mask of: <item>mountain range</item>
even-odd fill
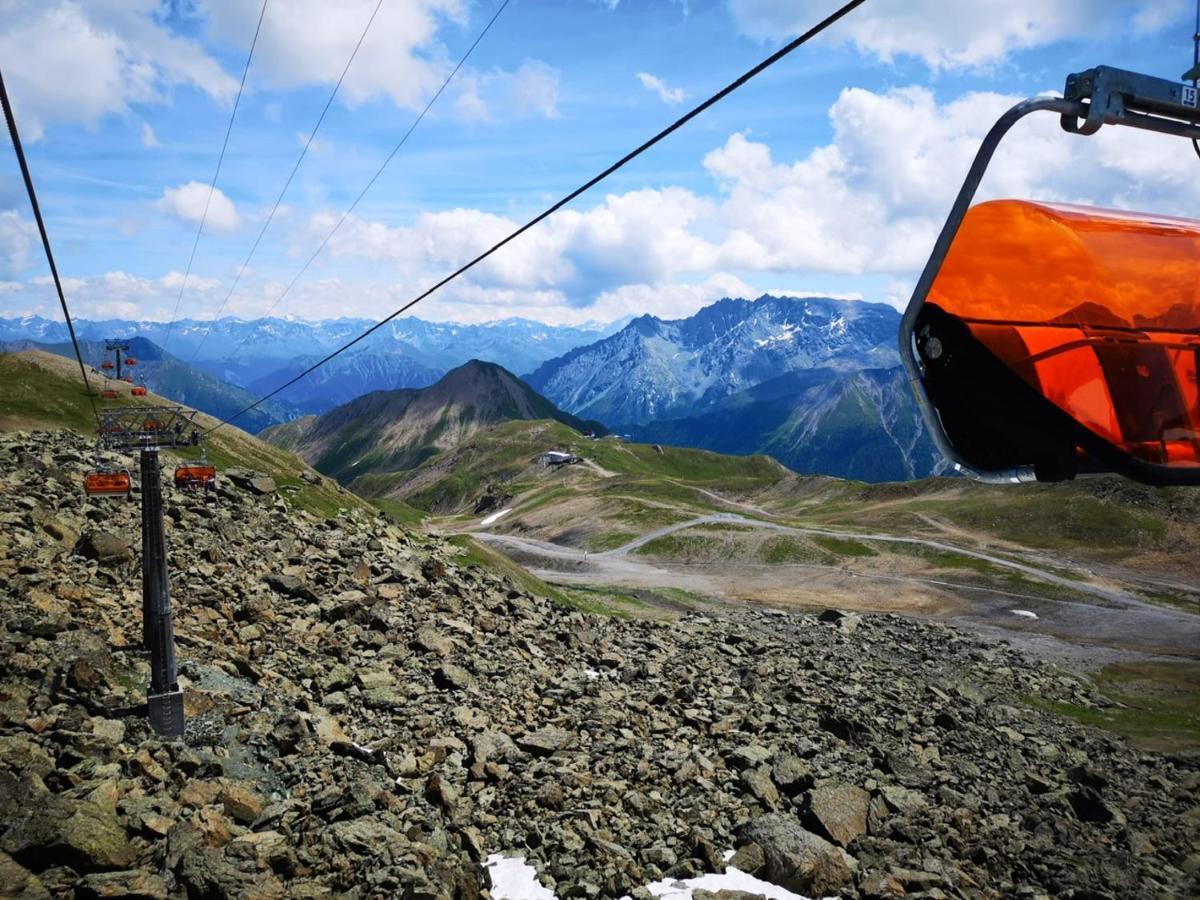
[[[937,473],[945,467],[918,413],[900,368],[896,340],[901,315],[888,305],[826,298],[793,298],[765,295],[753,301],[724,299],[683,320],[664,320],[648,315],[635,319],[618,332],[542,364],[526,380],[564,410],[605,421],[614,430],[640,440],[739,454],[767,453],[797,471],[873,481],[915,478]]]
[[[379,428],[394,445],[394,416],[412,414],[404,403],[384,402],[374,393],[423,390],[473,357],[498,364],[510,380],[520,371],[535,397],[558,414],[594,420],[638,440],[738,454],[767,453],[797,471],[874,481],[924,477],[944,469],[902,375],[895,341],[901,315],[890,306],[869,302],[765,295],[754,300],[723,299],[686,318],[666,320],[645,314],[620,326],[557,327],[515,319],[483,325],[396,320],[359,348],[342,354],[273,399],[243,424],[251,432],[305,414],[321,414],[326,423],[371,413],[361,429]],[[178,383],[159,382],[150,386],[218,415],[282,385],[367,325],[364,320],[340,319],[314,323],[271,318],[247,322],[219,319],[191,369],[168,353]],[[36,318],[0,320],[0,340],[55,338],[66,326]],[[163,334],[163,324],[120,321],[78,323],[84,338],[136,331]],[[170,343],[179,353],[194,352],[210,323],[184,320],[175,324]],[[400,445],[434,446],[408,435]],[[410,452],[397,445],[398,460]]]

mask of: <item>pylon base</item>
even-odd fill
[[[148,699],[148,708],[150,724],[157,734],[168,736],[183,736],[185,728],[185,716],[182,690],[176,690],[160,694],[149,694]]]

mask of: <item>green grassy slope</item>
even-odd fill
[[[24,351],[0,355],[0,382],[5,386],[0,395],[0,430],[70,429],[91,437],[96,435],[95,422],[74,361],[38,351]],[[331,515],[344,508],[371,509],[365,501],[328,479],[320,478],[315,485],[301,478],[301,473],[317,474],[309,466],[291,453],[265,443],[234,427],[227,426],[213,433],[204,443],[208,457],[218,468],[245,467],[270,475],[280,488],[281,495],[298,506],[316,514]],[[122,384],[118,400],[96,400],[102,406],[177,405],[152,393],[135,399]],[[195,420],[202,429],[216,425],[218,420],[200,413]],[[168,454],[184,458],[197,458],[198,450],[189,448]],[[93,387],[99,387],[100,379],[93,379]]]

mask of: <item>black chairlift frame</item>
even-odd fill
[[[1035,112],[1059,113],[1063,130],[1073,134],[1092,135],[1105,125],[1121,125],[1178,137],[1200,140],[1200,96],[1195,86],[1102,66],[1068,76],[1063,97],[1030,98],[1015,105],[997,121],[983,140],[904,313],[900,333],[900,353],[918,405],[937,447],[961,474],[981,482],[1010,484],[1073,477],[1074,473],[1048,472],[1031,465],[985,471],[967,462],[953,444],[925,388],[924,378],[927,361],[922,358],[919,336],[914,333],[921,310],[999,144],[1018,121]],[[1134,459],[1039,396],[1022,398],[1025,403],[1041,404],[1039,418],[1054,425],[1108,470],[1147,484],[1200,484],[1200,471],[1174,469]]]
[[[196,412],[181,406],[112,407],[100,411],[100,438],[102,445],[110,449],[139,449],[141,484],[143,607],[143,646],[150,653],[151,679],[147,691],[148,716],[152,727],[159,735],[181,737],[186,729],[183,694],[179,686],[175,652],[159,455],[159,449],[198,445],[199,435],[194,423]]]

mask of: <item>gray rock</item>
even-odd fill
[[[475,687],[475,679],[465,668],[451,664],[446,663],[439,666],[434,673],[434,682],[438,687],[449,690],[466,690]]]
[[[816,787],[809,793],[806,809],[806,822],[831,840],[842,846],[846,846],[866,832],[870,799],[870,794],[861,788],[849,784],[833,783]]]
[[[128,900],[167,900],[168,890],[165,880],[156,873],[143,870],[128,870],[115,872],[95,873],[85,876],[77,890],[77,896],[88,898],[126,898]]]
[[[88,801],[76,801],[55,797],[38,806],[24,809],[0,839],[0,848],[22,864],[37,870],[52,864],[66,864],[80,872],[125,868],[134,861],[135,853],[114,811]]]
[[[835,894],[852,883],[852,873],[840,851],[822,838],[804,829],[793,816],[786,814],[770,814],[753,820],[738,833],[738,844],[752,843],[758,846],[764,863],[751,874],[792,891],[811,896],[823,896]],[[736,865],[736,855],[731,864]]]
[[[516,740],[516,744],[520,749],[537,756],[549,756],[556,752],[569,746],[574,740],[574,734],[554,726],[547,726],[541,729],[523,735]]]
[[[14,860],[6,853],[0,851],[0,897],[16,900],[49,900],[51,895],[39,878]]]
[[[75,552],[87,559],[94,560],[107,567],[117,566],[134,560],[134,552],[128,540],[120,535],[105,531],[93,530],[85,533],[79,540],[75,547]]]

